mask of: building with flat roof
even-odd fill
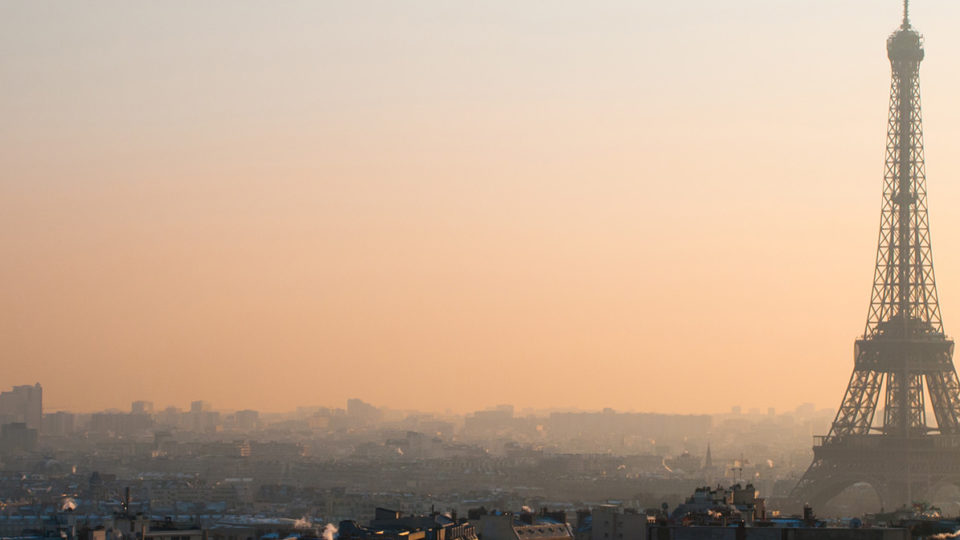
[[[31,385],[14,386],[11,390],[0,393],[0,424],[19,422],[25,423],[28,428],[39,431],[42,427],[42,388],[40,384]]]

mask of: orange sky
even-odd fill
[[[297,405],[341,406],[351,396],[389,407],[466,411],[498,403],[669,412],[717,412],[735,405],[789,409],[808,401],[831,409],[838,404],[852,368],[853,338],[863,330],[876,247],[889,74],[883,41],[898,24],[897,1],[579,2],[564,0],[521,2],[108,2],[68,4],[25,0],[0,3],[0,251],[0,348],[4,361],[0,386],[42,382],[48,409],[98,410],[142,399],[184,407],[200,397],[221,408],[291,409]],[[947,332],[960,328],[960,212],[960,140],[959,3],[929,0],[913,6],[913,22],[927,37],[922,79],[933,245]]]

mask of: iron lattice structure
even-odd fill
[[[793,491],[794,498],[820,505],[853,483],[868,482],[875,488],[883,504],[889,508],[907,504],[944,482],[960,485],[960,384],[952,359],[954,343],[944,335],[934,273],[928,220],[919,81],[919,67],[924,55],[922,36],[911,27],[906,0],[902,25],[888,38],[887,49],[892,71],[881,221],[873,286],[865,331],[855,343],[854,369],[841,404],[828,435],[819,438],[814,447],[814,461]],[[881,394],[884,400],[882,418],[875,418]],[[927,409],[933,412],[933,422],[928,422]]]

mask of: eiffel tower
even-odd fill
[[[933,268],[928,219],[918,71],[924,53],[922,36],[909,24],[909,0],[904,1],[902,25],[886,40],[892,71],[882,210],[874,281],[865,332],[854,344],[854,370],[829,434],[815,439],[814,460],[792,492],[792,498],[819,507],[853,483],[867,482],[876,490],[882,506],[890,510],[925,498],[942,485],[960,485],[960,384],[952,359],[955,343],[944,334]],[[875,418],[880,397],[884,396],[880,418]]]

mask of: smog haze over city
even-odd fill
[[[394,408],[463,412],[507,401],[523,408],[570,407],[693,413],[718,412],[733,406],[791,408],[806,401],[834,408],[849,374],[850,339],[861,330],[869,292],[889,69],[881,44],[900,9],[895,2],[756,2],[486,2],[468,6],[438,2],[203,2],[4,2],[0,19],[4,89],[0,151],[0,240],[7,263],[0,267],[5,379],[20,385],[43,380],[51,408],[94,411],[144,399],[180,406],[200,397],[225,407],[285,411],[300,405],[333,405],[355,395]],[[925,65],[925,108],[937,112],[926,123],[931,176],[960,177],[951,146],[957,137],[960,37],[951,29],[956,3],[930,0],[913,8],[937,47]],[[940,182],[931,203],[942,296],[960,297],[960,223],[948,205],[960,196],[960,183]]]
[[[759,529],[804,529],[777,537],[867,539],[946,538],[959,536],[960,483],[960,390],[950,334],[960,321],[960,159],[959,3],[945,0],[547,1],[47,1],[0,1],[0,352],[0,539],[44,540],[684,540],[717,526],[716,539],[772,538]]]

